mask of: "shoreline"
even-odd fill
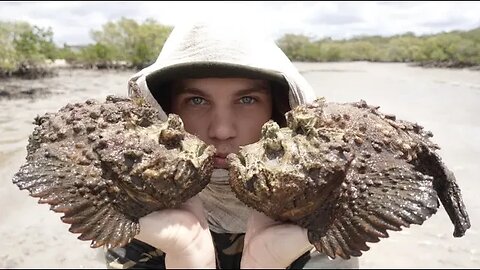
[[[127,71],[133,74],[137,72],[137,68],[129,67],[126,63],[122,62],[112,65],[91,66],[87,67],[82,64],[69,63],[63,59],[58,59],[54,61],[48,61],[44,66],[40,67],[30,68],[26,67],[21,73],[12,73],[11,77],[5,76],[0,68],[0,100],[10,100],[27,99],[32,100],[49,97],[58,93],[47,88],[31,86],[25,87],[23,81],[30,81],[47,79],[61,76],[61,72],[66,70],[74,72],[77,71],[119,71],[123,72]],[[392,64],[405,65],[409,67],[417,67],[427,70],[431,69],[456,70],[480,71],[480,65],[467,66],[465,65],[456,65],[450,62],[410,62],[412,63],[398,62],[347,61],[325,62],[314,62],[305,61],[301,62],[293,62],[297,64],[319,65],[354,64],[360,63],[377,64]],[[327,72],[331,71],[344,72],[350,72],[354,70],[335,69],[329,70],[319,70],[315,69],[311,70],[308,69],[299,71],[303,74],[311,72]]]
[[[7,71],[0,68],[0,82],[11,79],[24,79],[28,80],[33,79],[37,79],[58,76],[58,69],[69,69],[73,70],[77,69],[88,70],[131,70],[132,72],[139,71],[142,67],[135,67],[123,61],[114,61],[110,63],[101,62],[92,64],[90,63],[69,63],[64,59],[57,59],[54,61],[48,61],[43,65],[21,65],[19,69],[11,71]],[[480,65],[476,65],[451,61],[437,62],[439,61],[411,62],[393,62],[371,61],[335,61],[329,62],[293,61],[291,62],[298,63],[321,64],[350,63],[363,62],[375,64],[376,63],[405,64],[413,67],[432,68],[436,68],[458,70],[463,70],[461,69],[476,71],[480,71]],[[1,88],[0,90],[0,98],[1,96]]]

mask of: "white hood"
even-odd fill
[[[244,77],[273,80],[289,87],[289,104],[291,109],[300,104],[309,103],[315,99],[315,95],[311,87],[286,56],[272,40],[252,29],[246,29],[234,25],[203,23],[196,22],[177,26],[171,33],[155,63],[143,69],[129,79],[129,96],[143,96],[148,103],[159,110],[160,119],[166,120],[167,116],[152,94],[162,90],[162,84],[175,78],[216,77]],[[246,222],[252,211],[236,198],[228,183],[228,170],[215,170],[209,184],[199,195],[204,205],[208,218],[210,229],[218,233],[240,233],[245,232]]]
[[[182,76],[195,77],[225,77],[233,75],[245,75],[249,77],[266,78],[287,83],[290,89],[289,98],[290,107],[293,108],[300,104],[312,102],[315,98],[313,89],[277,45],[267,36],[251,28],[246,29],[239,26],[226,23],[216,24],[205,22],[198,22],[194,23],[185,23],[174,28],[156,61],[151,65],[140,71],[129,79],[129,96],[135,95],[135,91],[131,88],[137,84],[141,94],[152,106],[159,108],[161,119],[166,119],[166,115],[152,95],[150,91],[160,91],[159,87],[161,83],[173,78]]]

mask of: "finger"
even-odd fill
[[[154,246],[170,247],[174,246],[179,239],[187,238],[202,230],[208,230],[208,224],[205,217],[203,205],[198,195],[188,200],[177,209],[166,209],[153,212],[139,219],[140,231],[136,238],[142,241],[155,244]],[[153,240],[158,240],[154,242]]]
[[[303,254],[314,247],[309,243],[307,235],[307,230],[296,225],[282,224],[267,229],[263,233],[252,239],[246,250],[244,251],[241,263],[241,268],[256,268],[260,267],[279,268],[285,268],[290,265]]]
[[[140,229],[140,233],[134,237],[166,252],[166,249],[173,249],[182,243],[181,239],[185,237],[187,238],[199,228],[195,229],[195,225],[199,226],[195,215],[183,209],[164,209],[166,210],[156,211],[151,213],[139,219]]]
[[[308,230],[299,226],[291,224],[280,224],[282,225],[277,225],[271,228],[271,232],[267,236],[265,240],[266,250],[270,253],[270,257],[279,262],[282,262],[282,267],[286,267],[306,252],[312,249],[313,245],[308,241]]]
[[[187,209],[167,209],[165,210],[157,211],[150,214],[139,219],[141,231],[136,238],[157,248],[163,251],[167,254],[165,263],[168,268],[181,268],[185,269],[194,267],[209,268],[215,268],[215,253],[210,232],[208,228],[203,228],[195,215]],[[185,206],[184,208],[197,210],[202,208],[193,203]]]
[[[193,213],[200,223],[203,229],[209,228],[208,227],[208,223],[206,217],[205,211],[201,200],[198,195],[198,194],[188,200],[183,204],[180,207],[180,209],[183,209]]]
[[[274,224],[279,224],[282,222],[276,221],[262,213],[255,210],[253,210],[247,222],[247,233],[246,233],[244,242],[247,246],[250,241],[250,239],[267,228],[276,225]]]
[[[250,268],[255,267],[276,267],[285,268],[302,255],[314,247],[308,240],[308,230],[297,225],[277,222],[259,213],[254,213],[249,221],[249,225],[245,239],[245,248],[242,260],[242,267]]]

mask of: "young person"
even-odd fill
[[[129,95],[142,95],[148,103],[158,109],[160,117],[165,119],[169,113],[179,114],[187,131],[197,136],[208,144],[214,145],[217,151],[214,160],[214,171],[209,186],[178,209],[168,209],[155,212],[140,219],[141,231],[132,242],[125,247],[108,250],[106,254],[108,268],[150,267],[157,268],[318,268],[324,267],[358,268],[358,259],[343,260],[339,259],[332,260],[317,251],[308,241],[307,230],[293,224],[277,222],[243,204],[235,196],[228,183],[228,166],[225,159],[226,155],[238,152],[240,146],[254,143],[260,139],[261,127],[271,118],[281,126],[285,125],[284,113],[298,105],[314,101],[315,95],[311,87],[273,40],[251,29],[238,28],[234,25],[217,25],[199,22],[178,26],[173,30],[155,63],[132,76],[129,82]]]

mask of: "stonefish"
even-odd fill
[[[347,259],[351,256],[361,256],[361,252],[369,249],[365,242],[378,242],[381,237],[388,237],[387,230],[397,231],[412,224],[421,224],[438,210],[440,200],[454,225],[454,237],[461,237],[471,225],[455,178],[435,152],[439,147],[429,140],[433,135],[418,124],[397,120],[395,116],[380,113],[377,107],[367,105],[365,101],[344,104],[328,103],[321,97],[311,104],[297,107],[286,114],[287,127],[281,128],[272,120],[263,125],[262,138],[259,142],[242,147],[238,155],[229,155],[230,167],[230,183],[237,196],[246,204],[277,220],[290,221],[308,229],[308,239],[318,250],[333,258],[337,256]]]
[[[241,201],[275,219],[297,224],[308,229],[308,238],[317,250],[333,258],[359,256],[368,249],[367,242],[378,242],[381,237],[388,237],[387,230],[397,231],[412,224],[421,224],[438,210],[439,198],[455,227],[454,236],[460,238],[471,225],[454,174],[449,171],[435,152],[439,147],[430,141],[431,134],[417,124],[395,119],[394,115],[384,115],[375,107],[367,105],[364,101],[344,104],[326,103],[324,99],[318,99],[311,104],[299,106],[287,113],[287,127],[281,128],[272,120],[263,125],[261,141],[242,147],[239,153],[229,155],[230,185]],[[61,221],[71,224],[70,232],[82,234],[77,238],[92,241],[91,247],[115,247],[127,244],[139,231],[138,219],[156,210],[175,207],[201,191],[210,180],[215,149],[184,130],[181,119],[172,113],[165,123],[157,119],[157,112],[139,99],[108,97],[106,102],[89,101],[65,106],[56,113],[48,113],[36,119],[36,127],[29,139],[26,162],[12,180],[21,189],[26,189],[42,203],[49,203],[53,211],[65,213]]]
[[[39,203],[49,203],[52,211],[65,213],[61,220],[71,225],[69,231],[73,233],[82,233],[78,238],[82,240],[92,240],[91,247],[98,247],[105,245],[109,247],[124,246],[140,231],[138,219],[156,210],[175,207],[201,191],[209,182],[213,167],[214,146],[208,146],[200,140],[184,131],[181,119],[175,115],[170,115],[166,122],[159,121],[158,112],[139,100],[133,100],[110,96],[102,104],[92,99],[82,103],[70,104],[62,108],[56,114],[48,113],[35,119],[36,127],[29,139],[26,162],[15,175],[13,181],[20,189],[27,189],[31,196],[40,198]]]

